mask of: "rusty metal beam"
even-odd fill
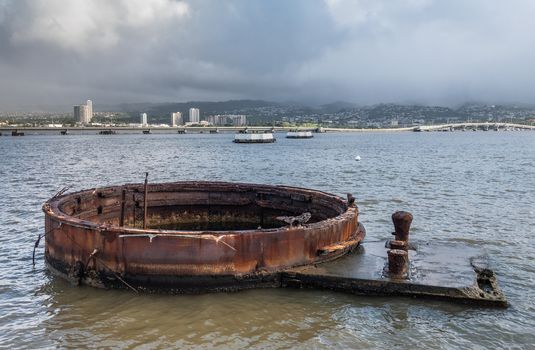
[[[144,188],[144,201],[143,220],[143,229],[146,229],[147,227],[147,219],[148,199],[148,177],[149,173],[147,171],[145,175]]]

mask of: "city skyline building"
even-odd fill
[[[192,123],[199,123],[200,119],[200,110],[197,108],[190,108],[189,111],[189,122]]]
[[[75,122],[85,125],[90,123],[92,119],[93,115],[92,110],[92,102],[91,100],[87,100],[86,104],[82,104],[73,106],[73,110]]]
[[[174,112],[172,113],[171,114],[171,126],[174,127],[178,125],[183,125],[184,123],[183,117],[181,112]]]
[[[89,120],[90,123],[93,117],[93,111],[92,100],[88,99],[86,102],[87,107],[87,111]]]
[[[75,105],[73,106],[74,112],[73,110],[74,118],[75,122],[80,123],[82,123],[82,118],[81,114],[80,105]]]
[[[141,113],[140,116],[140,122],[143,126],[148,125],[147,118],[147,113]]]

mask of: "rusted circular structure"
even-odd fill
[[[137,290],[164,290],[176,293],[233,290],[258,287],[275,287],[280,285],[279,273],[293,267],[318,263],[337,258],[354,249],[364,237],[366,231],[358,221],[358,210],[351,195],[349,201],[334,195],[314,190],[293,187],[219,182],[174,182],[148,185],[145,190],[144,184],[131,184],[87,190],[56,196],[44,204],[46,235],[45,260],[51,271],[73,282],[102,287],[131,288]]]

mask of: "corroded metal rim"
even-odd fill
[[[177,291],[225,290],[276,284],[275,274],[287,268],[322,262],[342,256],[356,247],[364,237],[365,231],[358,221],[358,208],[337,196],[319,191],[294,187],[218,182],[176,182],[149,185],[147,199],[149,216],[157,221],[169,220],[180,210],[180,219],[207,219],[215,207],[219,216],[244,215],[249,219],[261,211],[276,211],[293,214],[312,212],[313,223],[292,227],[288,226],[241,230],[187,230],[145,229],[134,227],[141,203],[144,199],[142,183],[85,190],[52,198],[44,204],[46,235],[45,259],[50,270],[74,281],[99,286],[131,286],[135,289],[144,288],[161,288]],[[119,226],[120,211],[128,224]],[[126,201],[120,196],[127,192]]]

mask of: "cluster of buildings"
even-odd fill
[[[205,126],[210,125],[225,126],[223,125],[241,126],[245,126],[247,123],[247,119],[245,115],[236,115],[232,114],[224,115],[218,115],[208,116],[206,120],[200,120],[200,110],[197,108],[190,108],[187,120],[186,121],[181,112],[172,112],[171,115],[170,126],[174,127],[182,125],[201,125]],[[147,113],[140,113],[140,123],[143,127],[148,125],[147,117]]]
[[[93,114],[92,101],[87,99],[86,104],[75,105],[74,108],[74,116],[75,122],[83,125],[88,124],[90,123],[93,117]]]
[[[189,119],[187,123],[183,117],[181,112],[171,112],[171,121],[170,126],[175,127],[179,125],[198,124],[200,123],[200,110],[197,108],[189,108]],[[148,126],[147,117],[147,113],[140,113],[140,122],[142,126]]]
[[[245,126],[247,123],[246,116],[244,115],[240,115],[230,114],[228,115],[216,115],[210,116],[206,119],[210,124],[220,126],[230,125],[235,126]]]
[[[171,127],[195,125],[210,126],[208,125],[223,126],[247,126],[247,119],[246,115],[238,114],[210,115],[205,120],[201,120],[199,108],[190,108],[187,118],[184,117],[181,112],[175,112],[171,113],[170,118],[171,119],[169,124]],[[77,124],[83,125],[87,125],[91,123],[93,116],[93,108],[91,100],[87,100],[85,104],[75,105],[74,108],[74,119]],[[148,116],[147,113],[141,113],[139,124],[130,124],[145,127],[149,126]]]
[[[428,124],[452,123],[469,121],[492,122],[517,122],[528,121],[535,116],[535,107],[527,107],[507,105],[490,105],[468,104],[455,108],[439,106],[387,104],[380,104],[368,106],[350,106],[343,103],[335,103],[314,108],[310,108],[297,106],[259,107],[244,111],[244,113],[255,115],[266,122],[282,126],[287,125],[322,124],[335,127],[372,128],[386,128],[407,127]]]

